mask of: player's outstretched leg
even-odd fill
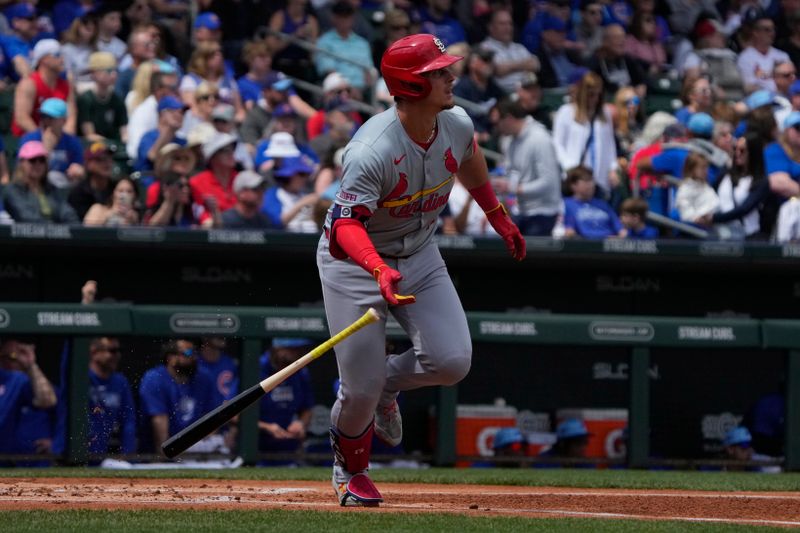
[[[375,432],[376,436],[388,445],[392,447],[399,445],[402,440],[402,419],[397,401],[396,399],[386,406],[377,405],[375,416]]]
[[[360,436],[353,438],[342,435],[335,427],[330,427],[330,436],[335,458],[333,469],[332,485],[341,506],[359,505],[364,506],[378,506],[383,500],[381,495],[367,474],[372,440],[374,429],[373,423],[370,423],[367,428]]]

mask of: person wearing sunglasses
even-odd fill
[[[192,104],[187,110],[183,118],[183,123],[177,135],[184,138],[188,137],[188,133],[198,124],[203,123],[212,123],[211,115],[214,108],[220,101],[220,95],[218,87],[214,82],[202,81],[195,89]]]
[[[49,183],[47,179],[48,169],[48,153],[41,141],[28,141],[20,147],[13,179],[11,184],[6,187],[3,192],[3,202],[7,212],[15,222],[80,223],[79,218],[67,200],[65,191],[58,189]]]
[[[74,134],[76,130],[77,111],[74,91],[68,81],[61,77],[64,67],[60,43],[52,39],[44,39],[36,44],[32,53],[32,63],[33,71],[29,76],[19,82],[15,89],[14,96],[14,111],[11,129],[15,136],[20,137],[27,133],[35,131],[41,124],[40,110],[44,101],[55,97],[66,102],[68,111],[64,130]]]
[[[194,343],[186,339],[180,339],[165,343],[161,349],[163,364],[149,370],[144,374],[139,389],[139,402],[144,421],[143,434],[140,445],[140,451],[160,451],[161,445],[169,436],[177,433],[220,404],[222,400],[212,377],[205,371],[198,368],[197,354]]]
[[[99,337],[91,339],[89,346],[89,389],[87,409],[87,434],[86,447],[89,453],[94,456],[103,456],[109,454],[132,454],[136,452],[136,411],[131,387],[127,378],[118,371],[122,351],[119,340],[114,337]],[[67,412],[66,405],[63,401],[58,408],[58,425],[53,447],[56,453],[63,453]],[[95,465],[100,459],[96,457],[89,462]]]

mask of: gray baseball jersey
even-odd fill
[[[446,204],[460,163],[473,154],[473,124],[462,108],[457,107],[437,114],[438,134],[426,152],[407,136],[394,107],[374,117],[362,126],[345,150],[342,186],[325,221],[328,230],[333,218],[359,218],[357,206],[364,206],[373,214],[367,223],[368,233],[377,250],[389,266],[404,275],[398,289],[400,294],[414,294],[417,303],[404,306],[388,306],[372,276],[349,258],[343,260],[332,257],[326,230],[320,238],[317,259],[330,333],[339,332],[371,306],[384,316],[391,313],[408,335],[414,347],[402,353],[385,356],[385,324],[372,326],[341,342],[335,349],[341,383],[330,421],[343,435],[360,435],[373,419],[376,405],[388,406],[400,391],[425,386],[456,383],[468,373],[471,360],[471,341],[464,311],[433,237],[439,214]]]
[[[344,151],[344,170],[341,187],[334,204],[329,211],[325,225],[329,230],[332,216],[347,218],[352,216],[351,208],[358,205],[367,207],[372,214],[367,226],[369,235],[378,252],[383,255],[406,257],[413,254],[431,240],[436,229],[439,214],[446,204],[460,163],[473,154],[473,123],[464,110],[458,106],[437,115],[438,134],[426,152],[407,135],[399,119],[396,108],[392,107],[368,120],[358,131]]]

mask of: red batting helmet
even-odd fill
[[[416,34],[399,39],[390,46],[383,55],[381,63],[381,71],[389,91],[392,95],[406,98],[410,100],[420,100],[424,98],[430,93],[431,87],[430,82],[420,74],[445,68],[464,58],[446,54],[445,46],[440,39],[430,34]]]

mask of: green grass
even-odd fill
[[[767,474],[723,472],[611,470],[561,469],[507,469],[497,468],[465,469],[431,468],[427,469],[373,469],[370,476],[378,482],[511,485],[516,486],[550,486],[559,487],[705,490],[714,491],[800,491],[800,473]],[[142,470],[119,471],[85,468],[11,469],[0,470],[0,477],[41,477],[182,478],[242,480],[299,480],[328,481],[330,474],[329,468],[247,468],[224,470]]]
[[[375,513],[364,510],[348,513],[332,513],[312,511],[286,511],[280,510],[258,511],[76,511],[40,511],[0,512],[0,522],[3,532],[13,533],[50,531],[83,533],[112,531],[116,533],[141,532],[188,532],[195,533],[221,531],[228,533],[262,531],[295,533],[320,531],[350,533],[383,531],[415,533],[441,531],[457,531],[461,533],[496,531],[509,532],[614,532],[651,533],[682,531],[695,532],[734,532],[767,531],[777,529],[764,527],[662,521],[657,522],[609,520],[498,518],[442,514],[397,514]]]

